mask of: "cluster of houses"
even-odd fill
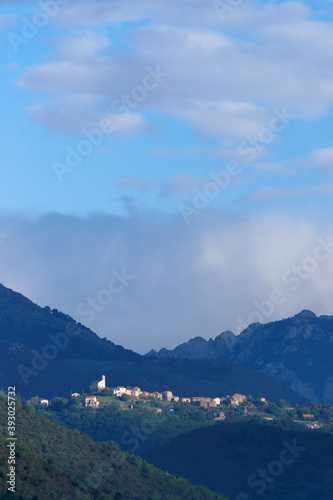
[[[151,393],[146,391],[142,391],[139,387],[129,388],[122,386],[118,386],[112,389],[114,395],[118,397],[125,395],[144,399],[147,398],[153,398],[157,400],[164,400],[170,402],[175,402],[188,403],[195,402],[200,404],[200,406],[206,409],[219,406],[223,400],[227,400],[231,406],[237,406],[241,403],[246,400],[246,396],[237,393],[232,396],[229,395],[223,398],[215,397],[217,398],[197,397],[182,397],[176,396],[170,391],[163,391],[162,393],[155,391]],[[91,392],[99,392],[106,388],[105,381],[105,376],[103,375],[101,380],[97,381],[93,381],[90,387]],[[89,396],[85,398],[85,406],[96,408],[100,405],[96,396]],[[75,393],[71,396],[79,395]]]
[[[228,404],[235,407],[247,400],[246,396],[238,393],[221,398],[217,397],[213,398],[203,397],[182,397],[176,396],[170,391],[159,392],[155,391],[151,393],[146,391],[142,391],[139,387],[129,388],[122,386],[118,386],[112,389],[112,393],[118,397],[125,395],[141,399],[152,398],[159,400],[163,400],[168,402],[197,403],[205,409],[218,407],[223,401],[227,401]],[[90,392],[99,392],[107,388],[104,374],[100,380],[93,381],[90,385]],[[100,406],[96,396],[87,396],[84,403],[86,407],[98,408]],[[323,425],[310,421],[315,418],[313,414],[303,414],[303,420],[311,420],[305,424],[310,428],[317,429]],[[46,399],[41,399],[40,403],[46,407],[50,405],[50,401]],[[224,420],[226,415],[222,412],[214,419],[217,420]],[[79,397],[80,393],[73,393],[71,397]],[[267,420],[273,420],[273,417],[263,417]],[[266,398],[260,398],[262,402],[266,402]],[[248,413],[245,407],[244,414]],[[285,409],[295,409],[291,407]],[[156,411],[162,411],[160,408]]]

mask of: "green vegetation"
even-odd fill
[[[76,496],[79,492],[82,496],[85,492],[85,488],[83,489],[78,485],[76,485],[74,480],[69,473],[59,468],[52,465],[52,461],[43,460],[33,455],[26,446],[19,444],[16,447],[17,466],[16,473],[16,494],[7,491],[6,479],[8,472],[6,441],[0,434],[0,499],[31,499],[35,500],[47,498],[53,499],[62,498],[81,498]]]
[[[177,403],[165,404],[154,400],[125,402],[120,398],[108,398],[109,402],[108,406],[103,406],[98,409],[86,408],[81,408],[77,401],[69,401],[66,408],[54,408],[53,399],[51,407],[45,409],[38,405],[37,412],[53,421],[71,429],[76,429],[83,433],[89,434],[95,441],[116,441],[124,450],[134,453],[141,454],[147,450],[166,443],[180,434],[207,425],[214,423],[215,412],[207,412],[197,405]],[[105,398],[99,396],[102,405]],[[156,412],[159,408],[162,412]]]
[[[247,401],[239,405],[235,411],[239,414],[244,415],[245,408],[247,412],[246,417],[273,418],[275,423],[282,426],[286,429],[300,429],[304,430],[306,424],[312,425],[317,424],[320,431],[333,432],[333,409],[327,405],[311,403],[305,406],[301,406],[297,408],[291,408],[289,403],[281,399],[277,404],[267,401],[262,401],[259,399],[254,399],[250,397]]]
[[[281,426],[287,430],[306,430],[308,425],[317,424],[319,431],[333,432],[333,413],[332,409],[323,405],[312,404],[296,409],[290,409],[290,405],[283,400],[279,401],[277,405],[268,401],[263,401],[249,397],[246,401],[235,407],[230,405],[225,399],[220,406],[215,408],[204,409],[197,403],[183,403],[160,401],[151,398],[147,399],[138,399],[131,396],[125,399],[111,396],[106,392],[96,393],[101,406],[97,409],[81,407],[86,395],[68,400],[64,398],[54,398],[50,407],[46,408],[38,403],[39,398],[33,398],[29,401],[34,405],[38,413],[63,426],[88,434],[96,441],[116,441],[123,450],[141,455],[149,450],[165,444],[181,434],[210,425],[215,423],[221,412],[225,415],[226,421],[231,422],[254,419],[271,420],[273,425]],[[314,418],[305,418],[302,414],[311,414]]]
[[[304,430],[285,430],[280,425],[260,420],[257,417],[248,421],[227,421],[183,434],[162,447],[150,451],[143,455],[144,458],[164,470],[182,475],[191,481],[195,480],[215,491],[220,492],[233,499],[250,500],[257,498],[261,500],[331,500],[333,496],[333,435],[326,433]]]
[[[25,500],[33,499],[35,494],[39,500],[54,498],[73,499],[73,498],[107,500],[121,499],[126,500],[207,500],[223,499],[224,498],[200,486],[192,486],[187,480],[164,473],[135,455],[124,454],[116,443],[95,443],[90,437],[82,435],[78,432],[66,429],[50,421],[31,411],[29,407],[22,407],[17,405],[17,435],[19,444],[17,450],[17,498],[21,495]],[[6,461],[7,454],[3,437],[0,443],[0,474],[3,479],[0,483],[0,495],[5,493],[5,477],[7,473]],[[0,397],[0,436],[7,437],[6,421],[7,413],[6,400]]]

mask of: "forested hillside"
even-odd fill
[[[48,500],[52,498],[60,498],[70,500],[74,498],[108,500],[117,499],[140,500],[177,500],[187,499],[189,500],[224,499],[202,487],[194,487],[187,480],[166,474],[136,456],[123,453],[115,443],[104,444],[95,442],[87,436],[64,428],[34,413],[32,406],[28,405],[24,407],[17,406],[17,436],[19,444],[17,458],[17,493],[22,495],[25,500],[33,497],[32,492],[37,495],[38,500]],[[7,437],[7,410],[5,398],[0,397],[0,436]],[[6,459],[7,453],[1,440],[0,447],[1,480],[0,492],[4,493],[6,485],[4,480],[7,474]]]
[[[332,500],[333,496],[333,435],[314,431],[285,430],[278,426],[251,421],[242,422],[226,422],[183,434],[162,447],[147,452],[144,457],[157,466],[196,481],[218,492],[222,492],[229,497],[244,500],[259,498],[263,500]]]

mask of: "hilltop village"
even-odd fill
[[[230,412],[249,417],[257,417],[272,421],[284,415],[292,418],[293,422],[302,424],[311,429],[317,429],[330,424],[333,419],[333,408],[329,407],[315,409],[303,408],[294,408],[282,400],[276,405],[268,401],[264,397],[254,400],[251,396],[247,397],[242,394],[236,393],[232,395],[220,396],[211,398],[200,396],[191,397],[174,395],[170,390],[161,392],[155,391],[151,393],[136,387],[117,386],[112,388],[107,387],[104,374],[100,380],[93,381],[89,387],[89,392],[80,394],[76,392],[71,394],[71,400],[77,399],[81,407],[96,409],[110,405],[115,399],[119,401],[123,410],[131,410],[139,404],[148,403],[147,407],[156,412],[169,411],[173,412],[176,404],[190,404],[212,413],[213,420],[224,420]],[[51,401],[38,398],[38,403],[46,407],[51,406]]]
[[[232,406],[237,406],[246,399],[246,396],[239,394],[235,394],[232,396],[210,398],[204,397],[184,397],[176,396],[170,391],[165,391],[161,393],[156,391],[152,393],[145,391],[143,391],[138,387],[131,388],[122,386],[118,386],[111,389],[113,395],[120,397],[126,395],[132,398],[138,398],[145,399],[152,398],[158,400],[163,400],[169,402],[193,403],[194,402],[199,403],[202,408],[209,408],[218,407],[223,400],[228,400]],[[103,375],[101,380],[92,382],[90,386],[91,392],[100,392],[107,388],[105,384],[105,376]],[[87,396],[85,399],[85,406],[99,407],[99,402],[96,396]],[[78,397],[79,393],[74,393],[71,397]]]
[[[227,401],[230,405],[235,407],[247,400],[246,396],[241,394],[228,395],[225,397],[217,397],[213,398],[197,396],[199,397],[182,397],[174,395],[171,391],[164,391],[161,393],[156,391],[151,393],[146,391],[142,391],[139,387],[130,388],[130,387],[119,386],[112,388],[107,387],[105,377],[103,374],[101,380],[93,381],[89,386],[90,393],[95,394],[97,393],[105,395],[106,391],[119,398],[126,397],[126,395],[131,402],[137,399],[153,399],[166,402],[185,403],[198,403],[201,407],[206,409],[219,407],[223,401]],[[100,403],[96,395],[87,395],[84,399],[82,406],[95,408],[99,407]],[[45,406],[49,406],[52,402],[46,399],[41,399],[40,403]],[[71,398],[77,398],[83,395],[76,392],[71,394]],[[261,401],[265,401],[264,397]]]

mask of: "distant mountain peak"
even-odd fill
[[[299,313],[294,316],[295,317],[300,319],[305,318],[313,318],[313,319],[317,318],[316,314],[314,313],[310,310],[304,309]]]
[[[228,330],[226,330],[216,337],[217,338],[229,339],[235,337],[234,333],[232,331]]]
[[[333,380],[332,367],[333,345],[333,316],[318,316],[310,310],[304,309],[294,316],[282,320],[269,322],[264,324],[256,322],[246,327],[239,335],[235,335],[230,331],[224,331],[214,339],[205,340],[200,337],[196,337],[170,351],[163,349],[157,353],[157,357],[164,357],[216,361],[238,365],[260,371],[280,382],[284,383],[304,396],[316,402],[323,402],[333,407]]]
[[[189,342],[207,342],[204,338],[200,336],[197,336],[193,338],[188,341]],[[184,346],[186,344],[185,342]]]
[[[152,356],[156,357],[158,354],[156,350],[155,349],[151,349],[146,355],[146,357],[150,357]]]

